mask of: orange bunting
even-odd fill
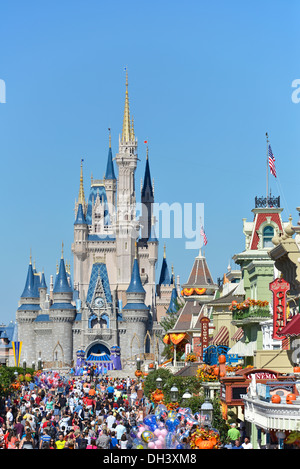
[[[179,334],[170,334],[170,338],[171,342],[175,345],[179,344],[186,336],[186,334],[185,333],[181,333]]]
[[[181,295],[184,296],[190,296],[194,294],[199,295],[201,295],[205,293],[206,292],[206,288],[183,288],[185,289],[181,290]]]
[[[170,338],[169,334],[166,334],[163,338],[163,342],[167,345],[171,344],[170,343]]]

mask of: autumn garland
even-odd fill
[[[256,300],[248,298],[249,299],[247,299],[240,303],[235,302],[237,301],[232,301],[232,303],[230,307],[228,308],[232,311],[239,310],[245,310],[252,306],[254,306],[265,307],[269,305],[269,302],[267,301]]]

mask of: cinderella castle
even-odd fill
[[[16,314],[18,339],[22,344],[20,360],[28,363],[41,361],[46,366],[72,366],[80,359],[90,363],[101,362],[110,367],[114,367],[116,353],[122,366],[147,353],[154,361],[159,359],[161,343],[159,320],[168,307],[175,286],[175,276],[169,272],[164,251],[159,281],[156,285],[155,273],[158,256],[158,240],[155,234],[155,218],[153,213],[154,195],[154,185],[151,179],[148,150],[146,160],[144,178],[141,184],[141,211],[138,217],[135,184],[135,175],[138,159],[133,120],[130,115],[128,89],[128,77],[126,72],[125,102],[122,131],[119,137],[119,150],[113,159],[110,132],[108,154],[104,179],[91,179],[88,200],[85,196],[83,176],[83,160],[81,161],[79,191],[78,199],[75,203],[74,240],[72,244],[73,262],[73,280],[71,280],[70,265],[65,261],[63,249],[56,274],[50,277],[49,293],[44,273],[37,272],[30,258],[25,285]]]

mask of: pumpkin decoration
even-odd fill
[[[199,443],[198,448],[201,449],[213,449],[214,445],[212,441],[210,440],[203,440]]]
[[[213,373],[217,376],[219,375],[219,367],[217,366],[216,365],[213,369]]]
[[[156,389],[151,395],[151,399],[153,402],[157,404],[162,402],[164,399],[164,394],[162,390],[158,389]]]
[[[226,356],[222,354],[218,357],[219,364],[225,364],[226,362]]]
[[[149,369],[153,369],[154,368],[154,364],[152,363],[149,364]]]
[[[300,366],[296,366],[293,368],[293,372],[296,373],[300,373]]]
[[[296,398],[296,394],[292,393],[290,393],[286,395],[286,403],[288,404],[292,404],[294,400],[295,402]]]
[[[141,377],[142,375],[142,371],[138,370],[135,371],[135,376],[137,377]]]
[[[276,403],[277,404],[281,403],[281,397],[277,394],[273,394],[271,400],[272,403]]]

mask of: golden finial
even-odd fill
[[[111,148],[111,130],[109,127],[108,131],[109,129],[109,148]]]
[[[32,258],[31,247],[30,250],[30,261],[29,263],[31,266],[32,262]]]
[[[81,163],[80,178],[80,184],[78,200],[78,204],[82,204],[83,208],[84,208],[85,203],[85,199],[83,183],[83,159],[81,159]]]
[[[166,258],[166,246],[164,243],[164,253],[163,257]]]
[[[126,69],[126,84],[125,101],[124,114],[123,121],[122,136],[122,140],[123,142],[127,142],[131,140],[131,136],[130,117],[129,105],[128,90],[128,76],[127,67]]]
[[[56,274],[58,274],[59,270],[58,261],[56,264]]]
[[[62,260],[64,257],[64,243],[62,242],[61,258]]]

